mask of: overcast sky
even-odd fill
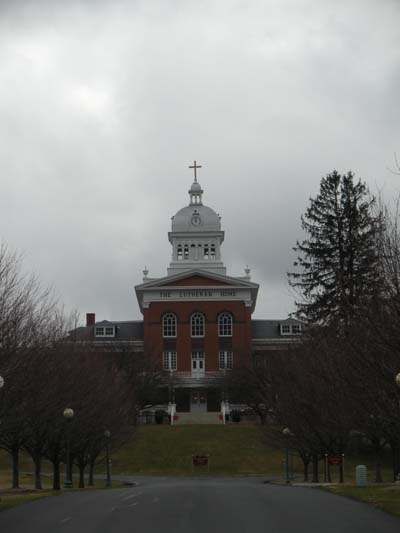
[[[394,151],[400,152],[400,2],[396,0],[246,0],[40,1],[0,1],[0,239],[24,253],[26,267],[37,273],[44,284],[52,284],[67,308],[96,313],[98,319],[125,320],[141,318],[133,288],[142,281],[142,268],[147,265],[153,277],[165,275],[172,251],[167,236],[174,213],[188,203],[192,172],[186,167],[195,159],[203,165],[198,178],[205,192],[203,202],[221,213],[225,239],[221,252],[229,275],[242,275],[246,263],[252,268],[252,280],[261,284],[255,318],[280,318],[293,310],[293,299],[285,277],[293,261],[291,248],[300,235],[300,215],[306,209],[309,197],[317,194],[321,177],[335,169],[342,173],[351,169],[375,191],[382,188],[389,199],[400,191],[400,178],[391,173]]]

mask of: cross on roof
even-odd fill
[[[201,165],[197,165],[196,160],[194,161],[194,165],[189,166],[188,168],[193,168],[194,170],[194,177],[196,183],[197,181],[197,174],[196,170],[199,168],[203,168],[202,167]]]

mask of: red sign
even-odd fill
[[[206,455],[195,455],[197,456],[192,456],[193,466],[208,466],[208,456]]]
[[[342,456],[336,455],[334,456],[329,456],[328,459],[328,463],[331,465],[341,465],[342,463]]]

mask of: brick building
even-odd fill
[[[86,336],[94,337],[95,341],[102,344],[114,341],[122,341],[131,345],[132,351],[142,351],[150,357],[155,357],[163,369],[165,377],[165,398],[176,405],[177,412],[194,412],[219,411],[223,396],[221,384],[227,372],[243,363],[260,365],[271,350],[284,350],[301,334],[301,324],[294,319],[274,320],[251,320],[255,308],[259,285],[251,281],[250,271],[247,267],[243,276],[237,277],[227,276],[220,249],[224,239],[220,217],[214,210],[204,205],[202,199],[203,191],[197,180],[195,163],[195,179],[189,191],[190,204],[178,211],[172,219],[172,227],[168,235],[172,248],[172,259],[165,277],[155,279],[148,276],[148,271],[144,270],[143,283],[134,287],[144,321],[112,322],[108,321],[96,322],[94,314],[87,314]]]

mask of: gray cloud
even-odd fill
[[[394,1],[289,1],[229,2],[160,1],[114,2],[0,2],[0,160],[1,166],[0,237],[25,253],[27,266],[38,273],[45,283],[53,283],[68,307],[97,312],[101,318],[124,319],[140,317],[132,287],[141,281],[141,271],[146,263],[154,275],[165,275],[171,251],[167,238],[171,216],[188,201],[187,193],[192,177],[186,166],[195,158],[204,165],[199,179],[205,191],[205,202],[221,214],[226,237],[222,252],[230,274],[239,276],[247,263],[253,268],[253,280],[262,284],[255,317],[280,317],[293,309],[293,301],[285,278],[293,258],[291,248],[300,234],[299,219],[310,197],[317,193],[320,178],[335,168],[342,172],[352,169],[374,189],[384,187],[388,197],[398,192],[398,179],[387,170],[395,150],[400,150],[399,125],[400,60],[399,3]]]

